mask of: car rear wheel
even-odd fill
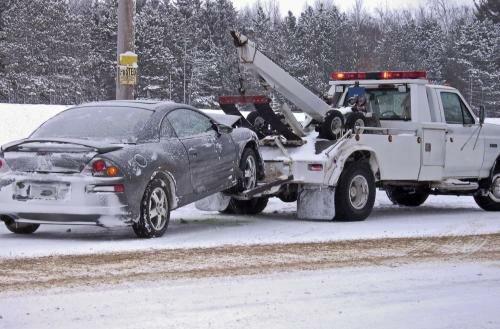
[[[370,215],[374,205],[376,190],[374,176],[368,163],[366,162],[354,162],[345,168],[339,179],[335,194],[335,208],[336,214],[335,219],[341,221],[363,221]]]
[[[25,235],[34,233],[39,227],[40,226],[39,224],[21,223],[17,223],[11,218],[6,216],[2,216],[2,218],[1,218],[5,223],[7,229],[11,232],[17,234],[23,234]]]
[[[480,194],[473,196],[478,206],[487,211],[500,211],[500,172],[497,172],[493,178],[492,183],[487,195]]]
[[[136,235],[140,238],[154,238],[163,236],[167,229],[170,217],[170,207],[168,199],[167,189],[165,183],[159,179],[154,179],[148,184],[141,203],[141,216],[138,222],[133,224],[133,229]]]

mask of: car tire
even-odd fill
[[[141,215],[139,221],[131,226],[138,238],[154,238],[163,236],[167,229],[170,218],[170,206],[168,198],[168,193],[166,185],[161,179],[153,179],[148,185],[145,191],[141,204]]]
[[[2,218],[1,218],[5,223],[7,229],[12,233],[26,235],[34,233],[40,226],[39,224],[23,223],[17,223],[12,219],[11,218],[6,216],[2,216]]]
[[[386,186],[385,189],[387,195],[390,200],[394,205],[398,205],[410,207],[417,207],[423,204],[428,198],[430,194],[428,189],[422,188],[408,188],[396,186]]]
[[[354,133],[363,133],[363,129],[362,128],[367,126],[366,119],[365,115],[363,113],[359,112],[354,112],[349,114],[348,114],[346,119],[345,126],[347,130],[353,130]],[[357,130],[358,127],[362,129]]]
[[[500,198],[499,194],[500,188],[500,171],[493,176],[492,185],[489,191],[488,195],[477,194],[473,197],[475,201],[479,207],[486,211],[495,212],[500,211]],[[495,191],[496,188],[496,193]]]
[[[240,160],[239,167],[241,173],[243,173],[239,176],[235,192],[238,193],[257,187],[258,171],[258,160],[257,155],[254,149],[247,147],[243,152]]]
[[[375,179],[368,162],[354,162],[344,169],[338,182],[335,193],[335,208],[336,213],[335,220],[342,221],[364,221],[371,213],[374,205],[376,193]]]
[[[340,111],[336,110],[332,110],[327,112],[324,122],[321,124],[319,137],[321,138],[335,141],[342,136],[345,126],[345,122],[344,117]]]

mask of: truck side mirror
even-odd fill
[[[481,125],[483,125],[485,121],[486,115],[485,108],[482,104],[479,109],[479,120]]]

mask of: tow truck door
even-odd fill
[[[480,128],[478,120],[474,116],[458,92],[451,90],[441,90],[439,99],[447,129],[446,136],[445,164],[444,177],[463,178],[478,178],[484,159],[484,140],[480,134]]]

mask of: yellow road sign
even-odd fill
[[[120,84],[125,85],[135,85],[137,82],[137,65],[119,65],[119,80]]]

